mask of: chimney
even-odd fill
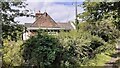
[[[47,12],[44,12],[45,16],[47,16]]]
[[[42,13],[39,12],[41,11],[37,12],[35,15],[36,19],[37,20]]]

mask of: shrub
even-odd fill
[[[62,32],[57,36],[47,35],[46,33],[39,31],[37,35],[33,37],[32,37],[23,44],[22,51],[22,55],[24,59],[25,60],[23,65],[27,65],[38,66],[44,68],[51,68],[49,67],[56,68],[62,68],[66,67],[71,68],[80,68],[78,67],[88,65],[92,66],[96,66],[99,65],[99,62],[101,63],[100,65],[103,65],[104,63],[104,62],[108,61],[110,57],[108,55],[112,54],[114,49],[114,44],[113,46],[110,42],[106,42],[101,38],[97,36],[94,36],[87,32],[80,30],[79,31],[73,30],[75,31],[66,32]],[[101,61],[101,57],[106,57],[106,59],[102,60]],[[94,64],[91,64],[92,63]]]
[[[55,65],[55,66],[59,65],[59,61],[58,59],[58,63],[56,57],[58,56],[56,55],[60,53],[58,53],[59,51],[59,46],[58,48],[59,44],[59,41],[54,36],[48,35],[40,30],[37,35],[32,37],[23,44],[22,50],[22,54],[25,61],[23,65],[27,65],[32,66],[30,65],[35,66],[37,66],[41,68],[47,67],[48,68]]]
[[[18,40],[17,42],[5,40],[3,46],[4,46],[2,52],[3,50],[3,59],[2,64],[3,62],[3,67],[8,68],[11,66],[20,66],[23,60],[21,56],[20,48],[22,44],[22,41]]]
[[[80,66],[85,64],[86,62],[92,58],[94,58],[97,50],[96,49],[105,44],[104,40],[103,40],[100,38],[99,37],[90,35],[88,32],[80,31],[81,30],[77,31],[73,31],[66,33],[61,33],[58,38],[59,38],[61,44],[63,48],[63,61],[64,61],[63,65],[66,65],[67,62],[67,66],[80,67]]]

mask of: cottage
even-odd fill
[[[73,23],[67,22],[69,23],[56,22],[49,16],[47,12],[41,13],[39,12],[35,14],[36,19],[34,23],[25,23],[26,30],[25,31],[23,34],[23,40],[25,40],[29,39],[29,36],[33,36],[35,34],[36,30],[41,29],[48,32],[48,34],[55,34],[55,35],[59,33],[61,30],[65,31],[69,31],[75,29],[75,27]]]

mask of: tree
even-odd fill
[[[66,33],[62,32],[64,33],[60,33],[60,35],[58,37],[62,47],[62,51],[61,52],[62,56],[61,65],[65,66],[63,67],[75,68],[73,67],[78,68],[82,65],[86,65],[84,64],[87,63],[90,59],[94,58],[96,54],[100,54],[105,47],[101,47],[104,48],[100,50],[101,49],[97,49],[100,48],[100,47],[105,45],[105,41],[100,38],[96,36],[94,36],[85,31],[80,30],[78,31],[73,31]],[[101,52],[99,52],[97,51],[101,51]]]
[[[20,32],[20,34],[23,30],[23,26],[22,26],[18,24],[19,22],[14,20],[16,17],[27,16],[27,17],[32,15],[28,14],[29,10],[25,9],[26,10],[20,10],[20,8],[24,8],[28,5],[26,3],[22,2],[5,2],[1,1],[0,4],[0,15],[1,19],[0,17],[1,21],[2,25],[1,24],[2,28],[2,38],[5,39],[14,40],[19,39],[17,37],[21,35],[17,34]]]
[[[3,54],[2,58],[3,62],[3,66],[8,66],[8,67],[13,65],[13,66],[21,64],[21,60],[20,62],[21,59],[19,55],[20,55],[19,49],[20,44],[17,44],[18,42],[15,43],[14,41],[20,40],[23,30],[23,27],[25,26],[17,24],[20,22],[16,21],[15,20],[16,17],[27,16],[27,17],[32,15],[30,14],[32,13],[28,14],[29,10],[28,11],[25,7],[28,5],[24,2],[19,1],[17,2],[9,0],[9,2],[7,2],[3,0],[1,0],[0,3],[0,18],[1,22],[0,23],[1,28],[0,32],[2,29],[1,35],[2,33],[3,48],[2,50]],[[26,10],[21,10],[19,9],[23,8]],[[17,49],[18,47],[18,50],[15,49]],[[17,62],[18,60],[18,64]]]
[[[97,36],[101,38],[105,41],[106,44],[105,44],[101,46],[98,45],[100,44],[95,44],[99,42],[94,41],[93,44],[92,43],[90,47],[99,46],[100,47],[97,47],[95,52],[98,52],[95,55],[96,58],[91,58],[92,61],[87,60],[89,62],[84,65],[88,64],[88,66],[90,62],[90,66],[93,60],[94,62],[97,62],[95,63],[93,63],[94,66],[94,64],[96,65],[97,63],[98,62],[99,62],[102,60],[96,61],[95,60],[100,57],[97,57],[97,55],[100,55],[101,51],[103,55],[100,56],[102,56],[106,55],[109,56],[113,54],[114,52],[115,54],[116,42],[117,40],[115,39],[119,39],[120,35],[119,21],[120,17],[119,14],[120,16],[120,6],[119,8],[120,4],[119,5],[120,1],[117,2],[84,2],[83,5],[82,5],[85,11],[81,14],[78,15],[80,19],[81,18],[83,21],[83,22],[79,24],[79,28],[81,28],[78,30],[83,30],[88,32],[89,33],[93,36]],[[89,0],[85,0],[87,1]]]
[[[90,60],[90,59],[95,57],[96,54],[99,54],[105,51],[104,49],[108,47],[107,44],[104,48],[105,43],[106,45],[105,41],[100,38],[96,36],[93,36],[86,32],[82,31],[73,31],[66,33],[63,32],[59,34],[60,35],[53,37],[55,36],[48,35],[45,33],[40,31],[37,35],[32,37],[28,40],[22,45],[22,56],[24,60],[23,66],[36,66],[44,68],[60,68],[67,67],[71,68],[76,67],[80,67],[81,65],[85,65],[86,62]]]
[[[120,11],[119,13],[120,9],[120,1],[116,2],[85,2],[83,3],[83,7],[85,10],[84,14],[83,12],[83,18],[82,16],[83,20],[88,21],[95,22],[99,20],[99,21],[102,20],[109,19],[110,17],[113,22],[117,27],[119,30],[119,24],[120,18],[119,20],[120,16]]]
[[[26,65],[33,66],[37,66],[41,68],[49,68],[53,66],[55,66],[55,68],[58,68],[59,66],[58,67],[59,61],[56,60],[57,54],[60,54],[58,53],[59,51],[59,43],[58,39],[51,35],[47,35],[46,33],[41,32],[41,30],[39,30],[37,35],[32,37],[23,44],[22,53],[23,58],[25,61],[23,65],[28,66]]]
[[[107,41],[119,38],[119,33],[120,35],[119,30],[119,20],[120,22],[119,17],[120,13],[119,10],[120,12],[119,6],[120,6],[119,4],[120,2],[85,2],[83,3],[83,7],[85,11],[86,12],[84,12],[78,16],[81,18],[82,18],[82,20],[90,24],[86,26],[88,26],[88,27],[84,29],[90,28],[88,30],[90,31],[92,35],[97,35],[102,38],[107,42]]]

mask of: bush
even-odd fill
[[[18,42],[11,41],[5,40],[3,46],[4,46],[2,52],[3,50],[3,62],[2,60],[3,64],[3,67],[8,68],[11,66],[20,66],[23,60],[21,56],[20,47],[21,49],[22,41],[18,40]]]
[[[46,67],[48,68],[52,66],[56,66],[59,65],[59,60],[57,59],[56,58],[59,53],[59,43],[58,39],[53,36],[49,35],[48,35],[45,33],[41,31],[40,32],[39,30],[37,35],[32,37],[23,44],[22,50],[22,54],[25,61],[23,65],[36,66],[40,67],[41,68],[45,68],[43,67],[47,68]]]
[[[81,66],[93,66],[102,65],[110,59],[109,55],[112,54],[114,49],[115,45],[113,45],[109,42],[106,42],[101,38],[97,36],[94,36],[87,32],[80,30],[79,31],[73,30],[75,31],[65,32],[61,32],[58,36],[54,36],[48,35],[46,33],[39,31],[37,35],[33,37],[32,37],[23,44],[22,51],[22,55],[25,61],[24,61],[23,65],[27,65],[38,66],[44,68],[63,68],[67,68],[65,67],[72,68],[79,68]],[[102,60],[104,56],[107,59]]]
[[[91,35],[97,36],[101,37],[104,41],[108,42],[112,40],[118,39],[120,36],[120,31],[117,29],[116,28],[112,21],[110,20],[112,19],[105,19],[107,20],[103,20],[94,22],[85,22],[81,23],[79,27],[81,31],[82,30],[86,31],[90,33],[91,33]]]
[[[81,30],[77,31],[73,31],[66,33],[61,33],[58,38],[59,38],[61,44],[63,48],[63,63],[64,61],[63,65],[70,66],[76,67],[80,67],[81,65],[85,65],[86,62],[92,58],[94,58],[97,51],[97,47],[98,49],[99,47],[104,45],[105,44],[104,40],[103,40],[100,38],[99,37],[90,35],[88,32],[80,31]],[[67,65],[66,64],[67,62]]]

